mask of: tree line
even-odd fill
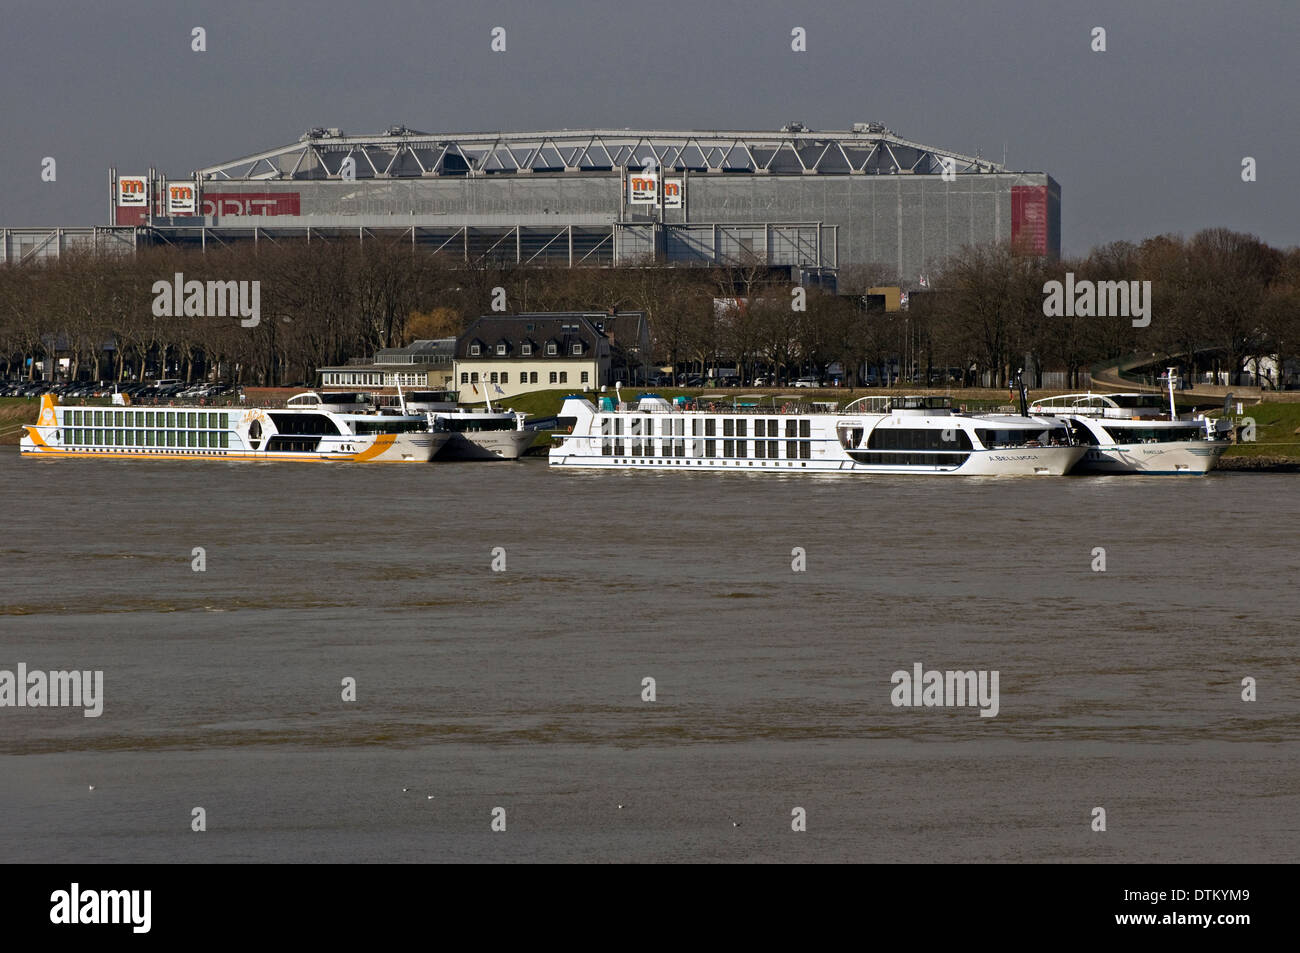
[[[839,363],[851,385],[866,368],[895,366],[930,380],[935,369],[958,368],[962,384],[1004,384],[1024,362],[1068,372],[1072,382],[1091,365],[1130,354],[1181,355],[1186,369],[1225,371],[1235,384],[1248,362],[1269,354],[1292,360],[1300,351],[1300,249],[1279,250],[1240,232],[1212,228],[1187,239],[1172,235],[1106,245],[1077,260],[1046,261],[996,244],[966,248],[933,272],[927,289],[914,291],[907,311],[873,312],[864,296],[870,286],[898,284],[885,265],[853,266],[840,272],[837,292],[792,288],[788,274],[757,261],[731,268],[643,265],[614,268],[539,267],[435,255],[399,242],[263,242],[198,251],[173,247],[144,247],[131,256],[70,253],[50,261],[0,267],[0,364],[6,378],[34,375],[35,363],[68,359],[68,377],[118,381],[147,374],[192,379],[217,374],[237,383],[266,386],[313,381],[315,370],[423,338],[455,336],[505,292],[506,311],[646,311],[653,334],[653,355],[632,355],[628,360],[685,371],[734,366],[746,382],[762,371],[783,381]],[[1139,328],[1125,315],[1045,316],[1043,286],[1068,274],[1076,281],[1151,281],[1151,323]],[[260,281],[260,322],[247,328],[234,316],[155,315],[153,286],[179,273],[188,281]]]

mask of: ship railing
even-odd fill
[[[737,401],[701,401],[697,400],[681,405],[640,407],[637,401],[625,401],[615,404],[619,413],[658,415],[683,413],[721,414],[725,415],[784,416],[808,415],[819,412],[809,406],[791,401],[768,403]],[[606,410],[597,412],[610,412]]]

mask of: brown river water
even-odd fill
[[[1216,472],[1207,477],[983,479],[549,471],[544,462],[402,466],[27,460],[0,450],[0,669],[103,671],[102,715],[89,719],[76,707],[0,707],[0,857],[10,861],[94,862],[781,861],[1300,862],[1300,678],[1300,477]],[[999,672],[997,716],[970,707],[895,707],[891,676],[923,668]],[[191,831],[193,808],[205,808],[207,831]],[[1243,701],[1242,679],[1255,678],[1257,700]],[[491,830],[495,807],[505,808],[506,832]],[[1092,830],[1095,807],[1106,809],[1106,831]],[[795,807],[806,812],[806,831],[791,830]],[[355,678],[355,702],[342,699],[344,678]]]

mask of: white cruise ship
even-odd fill
[[[1055,475],[1067,474],[1086,451],[1074,444],[1064,421],[1020,415],[974,415],[955,412],[948,397],[862,397],[839,412],[819,405],[811,410],[795,398],[774,398],[770,406],[744,397],[717,402],[679,398],[673,403],[655,394],[645,394],[627,403],[603,397],[599,408],[577,394],[566,398],[558,418],[564,431],[548,454],[551,467],[685,468],[778,473],[827,472],[869,474]]]
[[[311,392],[291,397],[286,408],[138,407],[61,406],[46,394],[36,425],[28,425],[19,446],[22,455],[114,459],[160,459],[328,461],[361,463],[380,462],[428,462],[450,435],[430,431],[425,415],[397,416],[362,412],[357,395],[319,394]]]
[[[496,412],[488,401],[481,410],[460,406],[455,391],[416,391],[406,395],[398,395],[406,414],[426,413],[432,430],[449,434],[449,438],[437,455],[437,460],[515,460],[522,456],[536,439],[537,430],[525,424],[526,414],[509,410]]]
[[[1063,395],[1033,402],[1029,413],[1057,417],[1071,426],[1076,442],[1086,445],[1087,451],[1075,470],[1082,473],[1138,473],[1152,475],[1203,475],[1212,469],[1229,445],[1224,431],[1210,418],[1179,419],[1174,412],[1172,401],[1167,404],[1161,395],[1148,393],[1088,394]]]

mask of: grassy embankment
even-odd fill
[[[1218,466],[1223,469],[1259,467],[1274,464],[1279,466],[1300,464],[1300,402],[1269,402],[1243,406],[1243,416],[1253,419],[1256,427],[1255,441],[1235,444],[1226,451]]]
[[[35,423],[39,408],[39,401],[19,398],[0,398],[0,446],[17,446],[23,434],[22,425]]]

